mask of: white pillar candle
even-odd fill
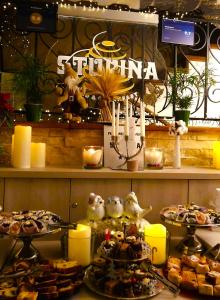
[[[68,258],[71,260],[75,260],[80,264],[83,266],[87,266],[90,264],[91,254],[91,228],[88,226],[80,224],[78,224],[76,230],[72,229],[68,231]]]
[[[125,104],[126,104],[125,107],[125,123],[124,132],[125,136],[129,136],[129,110],[128,99],[126,99]]]
[[[43,168],[45,167],[46,153],[46,144],[44,143],[31,143],[31,167],[39,168]]]
[[[143,101],[140,101],[140,117],[141,121],[140,119],[141,125],[140,123],[141,129],[141,136],[144,137],[145,137],[145,106]]]
[[[13,162],[14,158],[14,134],[12,135],[11,150],[11,164],[13,167],[14,164],[14,160]]]
[[[115,134],[115,101],[112,101],[112,136],[115,136],[116,132]]]
[[[83,166],[86,168],[93,168],[102,167],[103,153],[103,147],[99,146],[85,146],[83,149]]]
[[[118,102],[117,109],[116,123],[116,127],[115,136],[118,136],[119,132],[119,123],[120,117],[119,119],[120,115],[120,102]]]
[[[133,111],[132,108],[132,104],[130,102],[130,118],[132,118]]]
[[[14,149],[13,154],[14,152],[13,159],[13,166],[17,168],[30,168],[31,148],[31,136],[32,130],[31,126],[25,126],[17,125],[16,127],[15,125],[14,142]]]

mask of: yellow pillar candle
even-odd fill
[[[72,229],[68,231],[68,258],[71,260],[76,260],[80,264],[83,266],[87,266],[90,264],[91,254],[91,228],[88,226],[80,224],[78,224],[76,230]]]
[[[31,167],[42,168],[46,167],[45,166],[46,152],[46,144],[44,143],[31,143]]]
[[[220,169],[220,141],[217,141],[213,143],[213,164],[214,168],[219,169]]]
[[[11,150],[11,164],[13,167],[14,164],[14,160],[13,162],[14,158],[14,134],[12,135]]]
[[[146,226],[145,226],[144,230],[145,242],[148,243],[152,250],[152,263],[156,265],[161,265],[165,263],[166,261],[166,254],[167,234],[166,227],[161,224],[150,224]]]
[[[25,126],[17,125],[16,127],[15,125],[14,137],[14,141],[13,160],[13,166],[17,168],[30,168],[30,164],[31,146],[31,138],[32,130],[31,126]]]

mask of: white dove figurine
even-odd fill
[[[91,221],[96,221],[101,220],[104,218],[105,214],[105,210],[104,201],[100,195],[96,195],[95,193],[90,193],[89,198],[88,205],[89,203],[87,210],[87,218]]]
[[[137,197],[135,193],[134,192],[130,192],[126,197],[125,199],[124,210],[124,215],[129,218],[136,219],[140,219],[144,217],[151,209],[152,211],[152,207],[150,206],[146,209],[142,209],[139,205]]]
[[[111,217],[112,218],[118,218],[122,216],[124,208],[123,209],[122,199],[118,196],[112,196],[108,198],[106,204],[106,210],[107,216]]]

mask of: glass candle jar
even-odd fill
[[[145,164],[146,168],[158,169],[162,169],[163,167],[163,153],[162,149],[158,148],[146,148],[145,151]]]
[[[82,151],[83,167],[85,168],[92,169],[101,168],[103,165],[103,147],[101,146],[85,146]]]

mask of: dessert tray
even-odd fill
[[[220,212],[216,212],[215,210],[201,206],[196,205],[192,203],[188,205],[174,205],[167,207],[163,208],[160,213],[160,218],[165,222],[177,226],[186,228],[186,235],[182,241],[181,241],[177,247],[178,250],[185,253],[192,254],[196,252],[203,252],[204,248],[201,242],[197,238],[195,233],[197,228],[206,227],[215,227],[220,226]]]
[[[86,270],[84,278],[84,282],[87,287],[93,292],[97,294],[106,298],[112,299],[123,300],[144,299],[152,297],[158,294],[162,291],[163,287],[162,283],[153,278],[153,276],[149,274],[142,279],[137,280],[136,283],[131,283],[132,281],[128,279],[124,280],[118,281],[118,284],[116,279],[112,279],[105,277],[97,281],[95,275],[96,269],[94,269],[94,266],[89,266]],[[113,286],[115,283],[115,290],[120,289],[121,284],[121,292],[126,293],[123,295],[119,295],[116,290],[111,293],[111,285]],[[101,280],[103,284],[99,285]],[[125,272],[123,276],[126,276]],[[146,288],[143,288],[145,284]],[[109,284],[109,289],[107,288]]]
[[[59,260],[50,260],[52,261],[45,260],[34,264],[25,260],[20,260],[5,268],[0,275],[0,299],[46,299],[59,299],[65,297],[69,297],[77,292],[79,287],[83,282],[83,274],[84,276],[83,268],[75,261],[66,261],[61,259]]]
[[[33,239],[42,237],[42,236],[58,232],[60,230],[59,226],[54,229],[53,225],[57,225],[61,223],[61,218],[56,214],[49,211],[43,210],[20,210],[22,211],[6,212],[2,212],[0,215],[0,234],[4,235],[9,236],[15,239],[20,239],[23,243],[23,247],[15,254],[15,258],[30,260],[37,260],[39,256],[39,252],[31,243]]]
[[[199,295],[204,295],[207,297],[211,296],[220,297],[220,262],[214,259],[213,257],[204,255],[197,254],[195,255],[182,255],[180,258],[172,256],[168,257],[165,273],[168,280],[179,286],[181,290],[201,294]]]

